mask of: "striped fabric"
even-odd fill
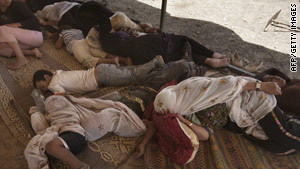
[[[60,34],[60,35],[63,39],[65,44],[66,44],[66,48],[69,53],[72,54],[73,54],[72,47],[73,43],[77,40],[85,39],[84,38],[84,36],[81,30],[75,29],[66,29],[68,30],[63,30]]]

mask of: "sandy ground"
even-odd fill
[[[236,52],[246,61],[245,64],[254,63],[260,61],[264,61],[264,70],[271,67],[276,67],[293,77],[300,77],[300,73],[293,73],[289,71],[289,67],[290,63],[289,56],[291,48],[290,43],[291,33],[287,30],[271,26],[265,33],[264,28],[271,17],[277,12],[281,10],[280,14],[276,20],[281,22],[290,24],[290,4],[294,2],[297,6],[297,11],[300,11],[300,5],[299,1],[293,0],[266,0],[262,1],[258,0],[238,1],[229,0],[225,1],[219,0],[168,0],[167,5],[167,11],[164,32],[186,35],[196,40],[207,47],[217,52],[221,52],[231,56]],[[130,0],[124,1],[110,0],[109,7],[115,11],[124,11],[130,17],[138,20],[152,23],[154,26],[159,27],[160,17],[161,0]],[[300,53],[299,40],[299,32],[297,35],[297,57]],[[300,26],[300,13],[297,16],[297,22]],[[299,68],[299,60],[298,62],[298,70]]]
[[[299,27],[300,23],[300,5],[299,1],[293,0],[249,0],[245,1],[227,0],[168,0],[165,28],[165,32],[186,35],[193,38],[212,50],[226,54],[230,56],[237,52],[247,63],[253,63],[260,60],[264,61],[264,69],[272,67],[278,68],[293,77],[300,78],[300,60],[298,60],[298,73],[293,73],[289,71],[290,38],[290,32],[283,29],[271,27],[267,32],[263,31],[265,26],[268,21],[277,11],[282,10],[277,20],[289,23],[290,19],[290,3],[297,3],[297,22]],[[134,19],[151,23],[157,27],[159,27],[161,0],[108,0],[110,9],[114,11],[123,11],[129,16]],[[0,156],[0,169],[22,169],[26,168],[26,161],[23,155],[24,148],[16,141],[5,125],[1,118],[0,121]],[[300,56],[300,37],[298,32],[297,37],[297,56]]]

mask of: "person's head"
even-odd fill
[[[9,7],[12,1],[13,0],[0,0],[0,7],[7,7],[5,8]]]
[[[53,73],[49,71],[45,70],[39,70],[35,72],[33,76],[33,86],[38,89],[40,89],[45,92],[48,91],[48,87],[52,79]]]

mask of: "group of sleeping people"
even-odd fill
[[[45,1],[50,3],[29,9],[26,5],[30,2],[6,0],[0,0],[0,55],[7,57],[16,56],[16,61],[6,67],[10,69],[20,69],[29,62],[25,56],[30,55],[42,58],[42,54],[38,48],[44,43],[40,25],[45,26],[48,31],[48,35],[56,38],[55,46],[58,49],[66,45],[67,51],[89,70],[64,71],[60,70],[53,72],[45,70],[37,70],[32,78],[34,87],[53,94],[45,100],[46,113],[45,118],[43,113],[33,107],[30,111],[33,128],[37,134],[26,147],[25,154],[30,169],[43,168],[49,167],[47,157],[52,156],[66,162],[73,168],[91,168],[88,164],[81,161],[74,155],[81,151],[86,144],[86,140],[90,141],[100,138],[109,131],[122,136],[136,136],[145,133],[143,140],[139,144],[135,153],[136,158],[142,156],[146,145],[151,138],[160,128],[150,121],[143,121],[125,105],[119,102],[99,99],[77,98],[73,97],[72,93],[84,93],[96,90],[100,87],[107,86],[141,85],[150,87],[157,90],[167,83],[173,80],[177,81],[178,85],[170,85],[160,90],[153,103],[155,113],[163,115],[168,114],[175,114],[178,119],[192,130],[200,141],[207,141],[211,131],[224,126],[231,131],[241,133],[246,137],[273,153],[285,155],[300,150],[300,122],[297,118],[297,114],[300,109],[300,81],[296,79],[291,79],[277,69],[270,69],[258,75],[254,78],[238,76],[228,76],[216,78],[200,77],[205,73],[201,65],[206,65],[215,68],[228,66],[230,59],[225,55],[211,51],[196,41],[185,36],[163,33],[148,24],[130,19],[120,12],[114,13],[101,4],[96,2],[83,3],[63,1],[59,2]],[[203,114],[210,111],[225,115],[222,124],[204,124],[203,119]]]

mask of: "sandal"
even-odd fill
[[[184,59],[188,62],[192,61],[192,49],[190,43],[187,41],[186,41],[183,46],[183,59]],[[187,57],[186,54],[186,53],[188,53]]]

